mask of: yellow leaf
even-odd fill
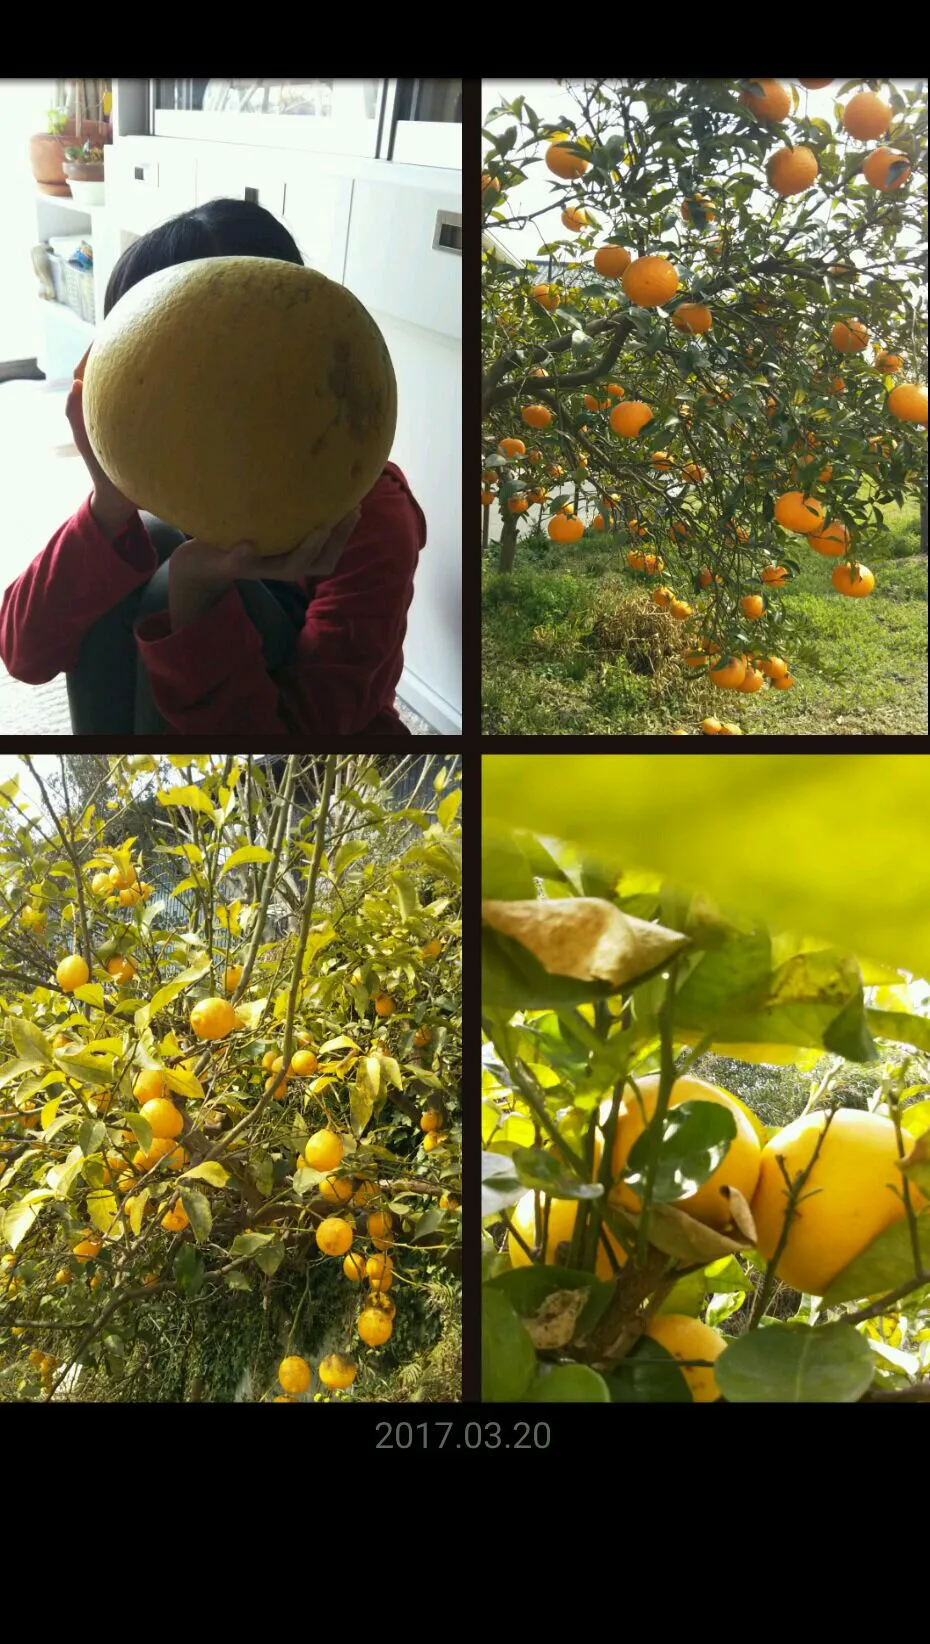
[[[185,807],[212,817],[214,813],[214,807],[202,789],[194,786],[186,786],[157,791],[158,802],[165,807]]]
[[[186,1098],[202,1100],[204,1096],[204,1090],[198,1078],[191,1072],[182,1066],[174,1068],[166,1068],[162,1070],[169,1089]]]
[[[251,863],[266,863],[272,860],[272,853],[264,847],[253,845],[248,845],[235,850],[228,858],[220,871],[219,877],[221,878],[230,870],[241,865]]]
[[[602,898],[580,897],[554,900],[485,901],[482,906],[483,922],[527,948],[548,972],[587,981],[602,980],[618,985],[642,976],[689,944],[689,939],[680,933],[627,915]]]
[[[86,1203],[88,1217],[94,1227],[103,1232],[107,1232],[112,1225],[117,1215],[118,1209],[117,1200],[113,1194],[105,1190],[94,1190],[88,1193]]]
[[[218,1161],[207,1161],[184,1173],[179,1179],[183,1180],[196,1179],[204,1179],[217,1188],[222,1188],[230,1178],[228,1173]]]
[[[350,1038],[345,1036],[340,1036],[328,1041],[321,1046],[320,1054],[325,1054],[331,1051],[343,1048],[352,1049],[359,1053],[359,1048],[355,1042]]]

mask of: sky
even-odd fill
[[[498,134],[506,128],[507,122],[504,118],[488,126],[488,111],[523,94],[541,120],[552,122],[575,110],[573,98],[554,80],[503,80],[485,79],[482,84],[482,124]],[[546,241],[567,238],[560,220],[560,203],[525,227],[508,230],[492,220],[489,226],[513,254],[522,258],[534,257]],[[530,168],[527,179],[512,197],[512,206],[522,214],[540,210],[550,198],[560,199],[565,186],[540,163]],[[835,93],[845,81],[837,80],[829,87],[814,91],[800,90],[799,112],[803,113],[806,96],[808,118],[824,118],[832,125]],[[760,190],[756,199],[769,202],[770,197]],[[921,82],[900,80],[900,86],[915,85]],[[542,143],[539,148],[540,158],[544,150]]]

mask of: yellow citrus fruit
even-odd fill
[[[759,670],[773,681],[785,677],[788,673],[788,665],[783,659],[773,656],[759,660],[758,666]]]
[[[317,1071],[318,1064],[316,1055],[308,1049],[303,1049],[296,1052],[292,1057],[289,1070],[291,1074],[303,1077],[309,1076]]]
[[[353,1187],[351,1178],[347,1177],[327,1176],[318,1185],[318,1190],[321,1196],[330,1203],[346,1203],[353,1197]]]
[[[715,209],[708,199],[704,196],[698,194],[685,199],[681,204],[680,211],[682,219],[700,229],[709,225],[714,219],[716,215]]]
[[[101,1241],[93,1239],[85,1238],[73,1247],[72,1253],[82,1264],[93,1259],[100,1253]]]
[[[624,290],[631,303],[645,307],[663,306],[674,296],[679,287],[677,270],[666,257],[655,255],[637,258],[623,273],[622,280]]]
[[[584,210],[573,207],[563,210],[561,217],[562,224],[567,230],[573,233],[580,233],[588,224],[588,220]]]
[[[93,878],[91,887],[94,894],[100,896],[107,894],[111,888],[109,874],[105,872],[98,872]]]
[[[749,82],[749,88],[740,94],[740,101],[758,117],[778,122],[782,122],[791,110],[792,101],[790,92],[776,79],[754,79]]]
[[[107,972],[118,985],[126,985],[136,973],[136,966],[125,956],[115,956],[107,962],[106,967]]]
[[[164,1075],[158,1070],[145,1069],[139,1072],[133,1084],[133,1092],[141,1106],[149,1101],[161,1098],[166,1094],[168,1087]]]
[[[549,426],[553,419],[553,413],[549,408],[537,403],[524,406],[521,411],[521,418],[527,426],[537,429],[543,429]]]
[[[808,542],[814,551],[826,557],[838,557],[845,553],[849,544],[849,532],[842,522],[832,521],[822,531],[808,534]]]
[[[441,1129],[444,1122],[444,1115],[440,1110],[429,1109],[420,1116],[420,1129],[425,1132],[433,1132]]]
[[[90,973],[89,968],[85,960],[79,955],[74,954],[69,956],[60,962],[56,970],[56,981],[63,992],[70,993],[87,983]]]
[[[137,874],[135,868],[131,865],[123,867],[118,864],[112,867],[109,873],[109,881],[111,886],[116,889],[126,889],[134,887],[137,882]]]
[[[579,178],[588,168],[589,162],[578,155],[571,152],[560,143],[549,144],[544,157],[546,165],[555,175],[564,180],[573,180]]]
[[[668,453],[664,451],[658,451],[651,454],[650,462],[658,471],[669,471],[673,466],[672,461]]]
[[[615,406],[610,413],[610,426],[616,434],[626,437],[635,437],[648,422],[652,420],[653,414],[651,407],[643,401],[626,401]]]
[[[869,338],[866,328],[860,321],[853,319],[847,322],[838,321],[833,325],[830,334],[832,344],[841,353],[850,354],[862,351],[868,346]]]
[[[289,1395],[282,1394],[280,1395],[276,1395],[272,1400],[272,1402],[298,1402],[295,1398]]]
[[[897,419],[926,425],[928,418],[928,401],[926,385],[902,384],[895,387],[888,396],[887,406],[890,413]]]
[[[155,1138],[175,1138],[181,1134],[183,1129],[183,1116],[171,1100],[157,1098],[145,1102],[141,1109],[141,1114],[149,1124]]]
[[[320,1381],[328,1388],[345,1389],[352,1385],[356,1377],[356,1369],[352,1361],[340,1354],[330,1354],[320,1362],[318,1373]]]
[[[441,939],[433,939],[424,946],[421,950],[421,956],[425,958],[436,957],[442,953],[443,944]]]
[[[307,1165],[315,1169],[328,1172],[334,1170],[342,1160],[344,1149],[338,1134],[330,1129],[321,1129],[309,1137],[304,1149],[304,1158]]]
[[[224,974],[224,989],[227,994],[233,994],[238,986],[243,973],[243,967],[240,965],[235,965],[227,968]]]
[[[751,621],[758,620],[764,613],[764,600],[760,595],[752,594],[741,598],[739,602],[740,608],[744,616]]]
[[[275,1063],[278,1059],[277,1053],[273,1050],[269,1050],[263,1056],[261,1065],[264,1070],[269,1071],[273,1069]]]
[[[279,1365],[278,1380],[285,1393],[298,1395],[307,1391],[311,1382],[311,1370],[306,1360],[299,1356],[286,1356]]]
[[[803,145],[792,149],[784,148],[777,151],[771,156],[767,164],[767,177],[772,190],[784,198],[806,191],[818,177],[819,163],[813,151]]]
[[[542,1225],[546,1230],[546,1243],[542,1261],[547,1266],[565,1265],[577,1215],[578,1201],[565,1199],[549,1199],[541,1196]],[[511,1213],[512,1224],[531,1251],[536,1245],[536,1194],[530,1190],[518,1200]],[[614,1269],[603,1243],[603,1238],[599,1238],[595,1268],[596,1275],[605,1280],[612,1277]],[[511,1264],[516,1267],[530,1265],[530,1259],[511,1233],[507,1241]],[[626,1252],[614,1236],[604,1228],[604,1232],[614,1253],[617,1264],[622,1267],[626,1261]],[[545,1218],[548,1204],[548,1224]]]
[[[888,374],[894,374],[902,368],[903,362],[901,356],[888,352],[882,351],[876,354],[875,363],[876,370]]]
[[[554,311],[560,304],[560,297],[557,286],[542,284],[532,287],[531,297],[542,307],[548,311]]]
[[[774,513],[776,521],[786,529],[801,534],[809,534],[821,531],[824,519],[824,509],[816,499],[804,496],[800,491],[789,491],[779,496],[775,502]]]
[[[134,1154],[132,1164],[137,1171],[147,1171],[164,1161],[170,1169],[179,1170],[188,1162],[188,1155],[184,1149],[178,1146],[172,1138],[155,1136],[147,1152],[140,1149]]]
[[[684,1315],[660,1314],[651,1320],[645,1333],[647,1337],[663,1347],[678,1360],[716,1360],[723,1352],[727,1344],[722,1334],[697,1319]],[[720,1397],[713,1368],[695,1367],[683,1367],[681,1372],[690,1389],[693,1402],[714,1402]]]
[[[393,1224],[393,1217],[389,1211],[376,1211],[369,1214],[367,1222],[367,1235],[374,1240],[384,1239],[391,1231]]]
[[[70,1282],[72,1278],[72,1273],[68,1268],[62,1267],[56,1272],[55,1279],[55,1283],[62,1284]]]
[[[217,1040],[225,1037],[239,1026],[239,1019],[235,1010],[228,1000],[216,996],[199,1001],[191,1012],[190,1021],[191,1029],[200,1040]]]
[[[746,661],[741,657],[731,657],[726,662],[720,663],[709,671],[708,676],[713,684],[723,689],[738,689],[745,677],[746,671]]]
[[[789,579],[790,574],[787,567],[780,565],[768,565],[763,568],[761,575],[763,583],[769,586],[783,586]]]
[[[316,1231],[316,1241],[319,1248],[324,1254],[335,1257],[346,1255],[352,1244],[354,1235],[352,1227],[340,1217],[329,1216],[320,1223]]]
[[[525,454],[526,448],[522,440],[515,438],[504,438],[499,443],[498,448],[501,453],[509,458]],[[354,986],[361,982],[361,972],[355,971],[350,979]]]
[[[809,89],[818,89],[823,88],[832,83],[832,78],[822,79],[809,78],[807,79],[799,79],[799,84]]]
[[[413,1043],[414,1048],[421,1049],[427,1047],[431,1040],[431,1035],[429,1029],[420,1026],[414,1034]]]
[[[366,1269],[366,1259],[363,1253],[359,1251],[350,1251],[343,1263],[343,1271],[346,1277],[354,1282],[359,1282],[365,1277]]]
[[[365,1344],[372,1347],[380,1346],[389,1340],[393,1329],[392,1320],[384,1310],[368,1305],[360,1314],[357,1323],[358,1334]]]
[[[395,1003],[393,999],[389,994],[383,993],[377,995],[374,1002],[376,1014],[382,1018],[388,1017],[394,1013],[395,1007]]]
[[[362,1180],[357,1184],[353,1198],[353,1203],[362,1207],[371,1202],[379,1196],[379,1188],[376,1181]]]
[[[846,131],[856,139],[865,141],[877,139],[885,133],[891,120],[892,111],[890,106],[874,92],[864,91],[853,96],[846,105],[843,112],[843,124]]]
[[[851,565],[844,561],[834,567],[831,577],[832,586],[842,594],[852,597],[867,597],[873,591],[875,584],[874,576],[868,567],[857,563]]]
[[[445,1144],[448,1139],[447,1133],[441,1131],[432,1131],[425,1135],[422,1144],[424,1151],[429,1152]]]
[[[600,248],[594,255],[594,268],[601,275],[610,278],[620,278],[630,265],[631,261],[630,253],[620,246],[608,245]]]
[[[459,1210],[461,1206],[461,1200],[455,1195],[444,1193],[440,1197],[439,1202],[440,1208],[445,1211],[455,1212]]]
[[[382,1255],[377,1255],[369,1258],[366,1264],[366,1273],[372,1290],[383,1291],[390,1289],[393,1283],[393,1261],[390,1256]]]
[[[677,1207],[710,1226],[725,1228],[732,1218],[724,1188],[737,1188],[747,1200],[751,1199],[759,1174],[760,1148],[757,1134],[742,1107],[726,1092],[697,1078],[685,1076],[674,1081],[669,1102],[670,1110],[687,1101],[702,1101],[726,1107],[736,1122],[736,1134],[729,1144],[723,1159],[711,1176],[701,1187],[677,1201]],[[659,1074],[652,1074],[638,1080],[639,1098],[628,1086],[621,1104],[615,1137],[612,1164],[613,1176],[620,1178],[631,1150],[655,1112],[659,1087]],[[639,1196],[619,1179],[610,1197],[634,1211],[640,1204]]]
[[[779,1278],[797,1290],[822,1296],[831,1283],[879,1233],[905,1216],[902,1173],[897,1168],[898,1152],[893,1121],[871,1112],[842,1108],[834,1116],[806,1182],[777,1270]],[[758,1249],[767,1261],[773,1257],[783,1230],[787,1206],[787,1187],[778,1161],[780,1156],[791,1180],[810,1163],[827,1119],[821,1110],[801,1117],[769,1139],[762,1152],[759,1179],[751,1207],[756,1227]]]
[[[189,1218],[180,1200],[175,1206],[167,1211],[161,1220],[162,1227],[169,1232],[182,1232],[189,1224]]]
[[[672,316],[672,323],[675,328],[690,334],[703,335],[712,329],[713,322],[710,308],[703,304],[691,303],[683,303],[678,306]]]

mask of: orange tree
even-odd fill
[[[482,506],[501,509],[500,569],[512,568],[522,518],[563,542],[580,537],[579,488],[589,484],[598,502],[593,528],[619,530],[629,566],[683,625],[691,666],[705,668],[723,689],[791,688],[791,673],[767,660],[789,658],[797,637],[778,594],[811,550],[824,557],[823,577],[851,598],[872,592],[869,549],[883,530],[883,507],[917,491],[926,507],[926,100],[923,92],[862,80],[836,87],[832,121],[808,117],[805,82],[650,79],[565,83],[566,112],[557,126],[544,123],[523,96],[489,116],[482,181],[483,221],[505,246],[508,226],[526,225],[520,190],[534,170],[547,174],[564,233],[540,247],[547,277],[483,251],[483,405]]]
[[[64,757],[56,774],[25,756],[26,774],[0,787],[0,1247],[0,1398],[124,1399],[350,1397],[456,1396],[460,1233],[460,783],[434,758],[197,756],[103,759],[98,781]]]
[[[848,759],[749,758],[730,779],[702,761],[679,762],[673,804],[660,758],[492,757],[484,759],[483,1101],[484,1393],[490,1401],[817,1402],[930,1398],[930,987],[893,962],[930,971],[930,942],[909,915],[930,874],[923,864],[898,887],[887,873],[850,887],[849,855],[798,838],[754,876],[761,830],[788,784],[802,788],[813,813],[826,801],[854,820],[859,861],[918,860],[921,824],[888,815],[884,784],[903,777],[930,800],[922,759]],[[764,1125],[759,1116],[766,1081],[791,1063],[812,1073],[808,1101],[786,1124]],[[729,1089],[695,1077],[694,1063],[708,1049],[730,1060]],[[735,805],[739,838],[719,851],[719,819]],[[864,1109],[850,1088],[859,1069],[870,1075]]]

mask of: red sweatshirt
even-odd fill
[[[186,628],[171,633],[167,612],[140,620],[135,632],[157,707],[170,729],[185,733],[407,734],[393,704],[403,665],[402,648],[418,556],[426,541],[426,521],[399,467],[388,462],[380,479],[361,503],[361,519],[332,576],[302,585],[311,596],[292,665],[273,681],[266,671],[260,638],[246,613],[235,586]],[[85,632],[110,609],[151,577],[158,565],[157,554],[138,513],[113,544],[101,534],[87,499],[4,595],[0,612],[0,654],[11,676],[36,685],[74,668]]]

